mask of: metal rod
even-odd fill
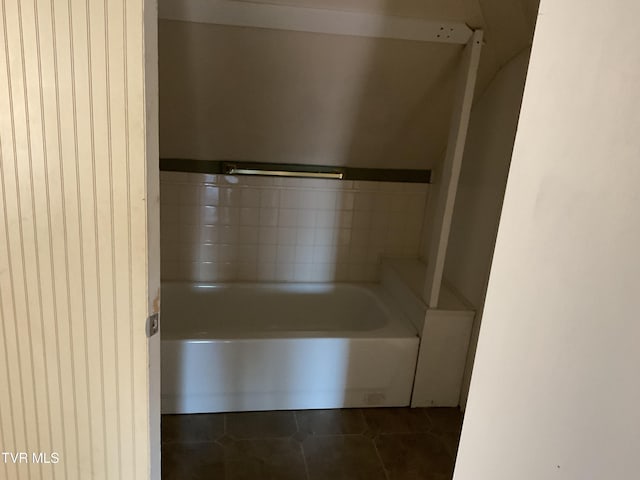
[[[318,172],[296,171],[274,170],[265,170],[253,168],[241,168],[234,166],[228,166],[226,173],[230,175],[258,175],[267,176],[290,177],[319,178],[326,179],[343,179],[344,173],[342,172]]]

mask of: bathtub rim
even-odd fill
[[[230,329],[209,333],[204,331],[201,335],[188,335],[174,332],[162,334],[162,323],[167,321],[166,316],[163,320],[161,311],[161,340],[165,342],[182,341],[202,343],[225,340],[291,339],[298,338],[370,338],[374,339],[389,338],[408,338],[419,337],[419,333],[411,321],[381,283],[363,282],[269,282],[195,282],[175,280],[162,281],[161,288],[161,299],[166,296],[165,286],[180,285],[218,286],[232,288],[293,288],[301,286],[343,286],[363,290],[369,295],[374,296],[381,308],[386,321],[384,325],[378,328],[369,330],[287,330],[263,331],[257,330],[245,331]]]

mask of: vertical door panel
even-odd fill
[[[157,249],[157,106],[147,111],[147,96],[153,98],[157,90],[155,69],[147,75],[145,55],[156,56],[155,31],[145,32],[145,15],[149,26],[155,19],[155,5],[143,0],[111,0],[100,2],[85,0],[1,0],[0,9],[0,385],[0,440],[3,452],[27,452],[27,463],[0,462],[0,477],[10,479],[148,479],[151,471],[150,426],[157,432],[158,414],[150,422],[149,385],[155,381],[149,373],[150,354],[143,324],[156,299],[159,275],[154,265]]]

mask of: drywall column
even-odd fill
[[[464,55],[460,65],[446,154],[431,193],[430,207],[427,214],[427,218],[430,229],[430,235],[425,258],[427,262],[427,269],[423,294],[423,298],[426,304],[432,308],[437,308],[443,274],[448,240],[460,171],[476,81],[483,35],[482,31],[476,30],[465,48]]]
[[[0,479],[123,479],[146,480],[150,478],[151,469],[148,346],[144,325],[149,312],[149,286],[158,272],[148,267],[147,238],[157,236],[157,219],[146,219],[157,215],[157,203],[147,202],[148,195],[158,195],[153,175],[147,176],[147,158],[157,170],[157,142],[149,129],[157,131],[157,113],[146,116],[146,93],[155,94],[153,73],[146,77],[144,51],[153,52],[154,37],[144,38],[143,15],[155,15],[151,0],[112,0],[108,2],[41,0],[36,1],[4,0],[0,4],[0,438],[1,451],[16,455],[0,457]]]
[[[640,363],[640,322],[638,301],[640,270],[640,135],[640,59],[634,45],[640,44],[640,2],[623,0],[614,3],[542,0],[488,287],[478,347],[454,480],[623,479],[640,477],[640,385],[637,368]]]

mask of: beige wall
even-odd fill
[[[450,107],[450,79],[459,60],[461,46],[224,26],[160,20],[160,129],[161,156],[206,159],[241,159],[258,161],[396,168],[428,168],[439,160],[446,145]]]
[[[153,174],[147,179],[146,156],[157,162],[153,144],[148,149],[144,134],[154,129],[155,114],[145,121],[145,91],[153,92],[154,77],[145,78],[143,51],[154,51],[151,44],[144,45],[142,12],[153,15],[151,2],[116,0],[104,3],[73,0],[69,2],[4,0],[0,8],[0,190],[0,443],[4,452],[28,452],[30,464],[0,463],[0,479],[150,479],[148,357],[144,323],[149,311],[148,273],[147,236],[157,237],[153,219],[147,228],[147,195],[153,195]],[[59,464],[31,464],[31,453],[59,454]]]
[[[394,168],[431,168],[441,162],[446,145],[454,66],[459,61],[461,46],[407,41],[374,39],[160,20],[161,156],[209,159],[228,158],[278,162],[309,163]],[[351,0],[347,2],[319,2],[315,0],[284,0],[269,2],[301,7],[330,8],[387,15],[463,22],[486,31],[476,93],[481,94],[499,69],[530,43],[538,0],[487,0],[423,1]]]
[[[633,0],[622,0],[614,3],[542,0],[488,288],[470,392],[455,473],[455,480],[630,479],[640,476],[640,384],[637,380],[640,361],[640,323],[638,314],[640,222],[640,98],[636,92],[640,81],[640,64],[637,50],[629,47],[640,43],[637,19],[640,15],[640,4]]]
[[[469,352],[469,356],[462,395],[462,404],[466,399],[478,334],[482,315],[482,310],[504,194],[518,120],[529,56],[528,48],[502,69],[475,105],[472,113],[454,211],[444,272],[444,276],[474,307],[477,311]]]
[[[485,33],[482,57],[479,73],[477,92],[478,96],[487,89],[489,84],[501,69],[524,49],[530,46],[537,16],[538,0],[514,0],[510,1],[498,0],[474,0],[478,3],[482,13],[481,25]],[[478,27],[473,21],[469,21],[470,26]]]

